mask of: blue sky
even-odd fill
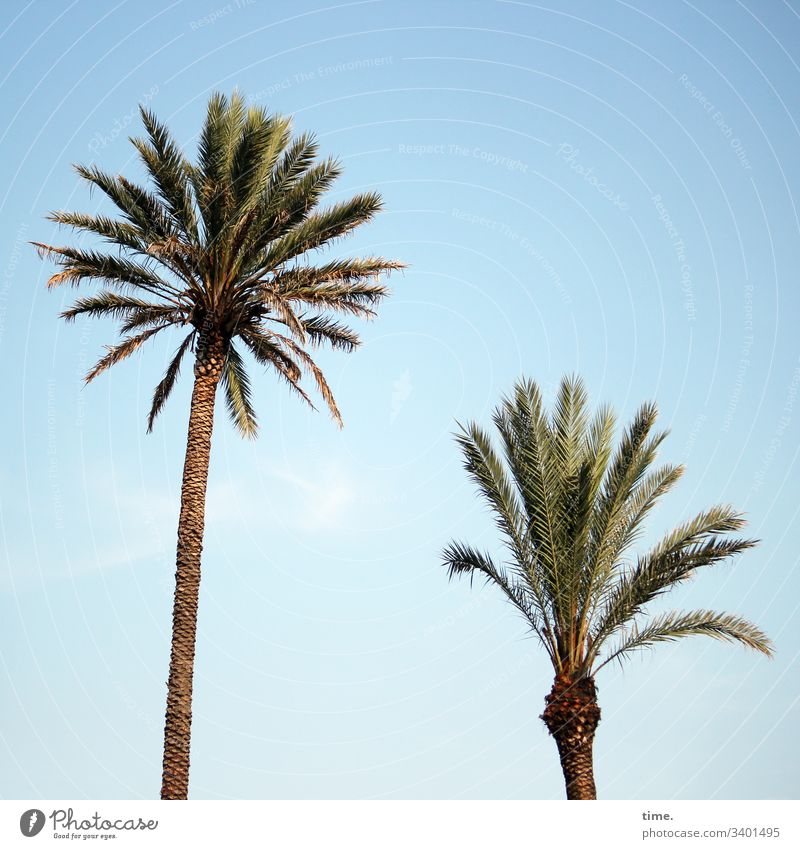
[[[146,102],[192,153],[210,91],[234,89],[316,133],[324,153],[341,156],[346,169],[332,201],[369,187],[382,192],[387,211],[336,250],[342,254],[379,252],[410,263],[356,354],[320,355],[344,416],[345,429],[302,407],[268,374],[255,381],[260,440],[243,443],[219,410],[211,469],[195,686],[192,795],[197,798],[562,798],[556,748],[538,717],[552,678],[546,659],[493,588],[448,583],[438,553],[452,537],[498,552],[493,524],[466,478],[452,436],[456,420],[488,421],[492,407],[522,373],[540,382],[549,398],[563,373],[581,372],[595,402],[612,402],[624,422],[644,399],[656,399],[670,434],[660,458],[689,466],[681,484],[654,515],[643,543],[705,506],[727,501],[747,512],[758,549],[673,593],[668,605],[728,609],[754,619],[777,643],[775,661],[701,638],[663,647],[597,679],[603,715],[596,742],[597,787],[604,798],[798,798],[798,577],[796,548],[800,393],[798,159],[800,3],[612,2],[230,2],[6,3],[0,26],[5,121],[0,129],[0,364],[4,389],[0,476],[0,795],[7,798],[151,798],[158,793],[179,485],[190,389],[186,376],[152,435],[144,434],[149,399],[177,340],[160,341],[84,390],[81,377],[115,335],[112,323],[62,324],[56,317],[73,293],[44,290],[48,271],[27,240],[65,241],[43,217],[50,209],[100,210],[69,166],[77,161],[140,177],[128,136],[139,131],[136,104]]]

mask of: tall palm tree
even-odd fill
[[[676,528],[633,562],[629,555],[650,510],[682,475],[683,467],[668,464],[652,469],[658,449],[667,432],[653,432],[658,410],[652,403],[642,405],[614,451],[615,416],[606,405],[590,416],[585,387],[579,378],[562,380],[551,416],[544,412],[540,390],[534,382],[522,379],[494,411],[493,420],[500,437],[502,455],[496,451],[488,434],[472,422],[457,437],[469,475],[492,510],[507,549],[503,563],[458,541],[450,544],[442,554],[450,575],[481,576],[501,589],[509,602],[523,615],[554,666],[555,678],[541,717],[557,745],[569,799],[596,799],[592,754],[593,739],[600,717],[595,685],[596,672],[615,659],[621,662],[638,650],[697,633],[739,643],[771,656],[772,644],[761,630],[738,616],[705,610],[660,612],[645,618],[647,603],[692,576],[700,567],[721,562],[757,544],[754,540],[724,537],[745,525],[741,515],[728,506],[714,506]]]
[[[50,220],[104,239],[110,251],[36,244],[42,255],[56,259],[61,269],[47,281],[50,287],[96,280],[106,288],[78,300],[61,315],[69,322],[81,315],[119,319],[123,338],[86,374],[87,383],[136,351],[142,344],[168,328],[183,328],[185,335],[154,394],[147,425],[149,431],[175,385],[185,355],[194,359],[194,374],[178,528],[176,581],[164,741],[162,799],[188,798],[192,687],[206,491],[217,386],[221,383],[232,422],[244,436],[254,437],[257,427],[243,353],[247,350],[257,363],[270,368],[302,399],[313,406],[300,380],[309,373],[334,418],[341,426],[341,417],[330,388],[308,349],[325,343],[349,353],[359,345],[359,338],[347,325],[325,313],[339,313],[368,319],[388,292],[380,277],[402,265],[377,256],[311,263],[307,256],[372,219],[382,206],[378,193],[363,193],[321,209],[318,202],[342,172],[336,159],[317,160],[318,144],[306,133],[293,139],[289,119],[246,104],[236,92],[230,98],[216,93],[209,100],[196,163],[191,165],[164,125],[148,110],[140,108],[147,138],[132,139],[152,185],[148,189],[94,167],[76,166],[78,175],[113,201],[120,218],[61,211],[50,214]]]

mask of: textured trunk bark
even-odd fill
[[[556,676],[551,692],[546,698],[546,707],[542,717],[550,733],[556,740],[566,786],[567,800],[587,800],[596,799],[596,789],[594,780],[592,748],[595,732],[600,719],[600,709],[597,703],[594,681],[590,678],[572,679],[566,676]]]
[[[181,495],[181,505],[178,532],[172,638],[165,724],[161,799],[187,799],[188,792],[192,707],[192,690],[206,493],[213,424],[215,395],[224,357],[223,343],[219,337],[201,333],[197,348],[195,367],[195,381],[192,396]]]

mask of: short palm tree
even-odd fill
[[[310,263],[307,256],[370,220],[382,208],[379,194],[364,193],[321,209],[317,205],[342,171],[335,159],[318,160],[318,144],[306,133],[292,139],[290,120],[247,105],[236,92],[230,99],[218,93],[211,97],[200,138],[197,164],[190,164],[167,130],[149,110],[140,109],[147,138],[132,139],[152,185],[148,189],[94,167],[77,166],[78,175],[113,201],[119,218],[60,211],[50,215],[50,220],[102,238],[111,250],[36,244],[42,254],[56,259],[61,269],[49,279],[49,286],[97,281],[106,288],[78,300],[61,316],[69,321],[81,315],[119,319],[123,338],[86,374],[87,383],[136,351],[142,344],[168,328],[183,328],[185,335],[154,394],[148,420],[148,432],[175,385],[184,356],[191,355],[195,366],[178,526],[177,564],[164,743],[162,798],[183,799],[188,795],[192,687],[206,491],[216,392],[221,383],[232,421],[244,436],[255,436],[256,424],[244,355],[247,351],[257,363],[271,369],[308,404],[312,403],[300,380],[309,373],[336,422],[342,423],[333,395],[308,349],[324,343],[349,353],[359,345],[359,338],[349,327],[326,312],[369,318],[387,291],[381,276],[402,264],[377,257]]]
[[[551,661],[556,675],[541,718],[558,746],[568,799],[596,799],[592,754],[593,739],[600,717],[595,685],[596,672],[613,660],[621,661],[637,650],[697,633],[742,644],[770,656],[772,644],[758,628],[738,616],[705,610],[661,612],[644,619],[646,605],[705,566],[723,561],[757,544],[752,540],[725,537],[745,525],[741,515],[728,506],[715,506],[681,525],[633,562],[629,555],[653,506],[680,478],[684,468],[668,464],[652,469],[658,448],[667,433],[653,431],[658,411],[653,403],[642,405],[614,451],[615,414],[603,406],[591,417],[584,385],[579,378],[562,380],[551,417],[544,412],[540,390],[534,382],[522,379],[494,412],[493,420],[500,437],[502,455],[497,453],[488,434],[473,422],[457,436],[469,475],[492,510],[507,547],[503,563],[462,543],[450,543],[442,556],[451,576],[477,575],[498,586],[510,603],[523,615]]]

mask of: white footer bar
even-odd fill
[[[274,847],[304,849],[492,849],[616,847],[765,847],[800,847],[800,803],[793,801],[670,801],[626,802],[508,801],[192,801],[188,802],[23,800],[0,802],[0,846],[75,845],[157,847]]]

